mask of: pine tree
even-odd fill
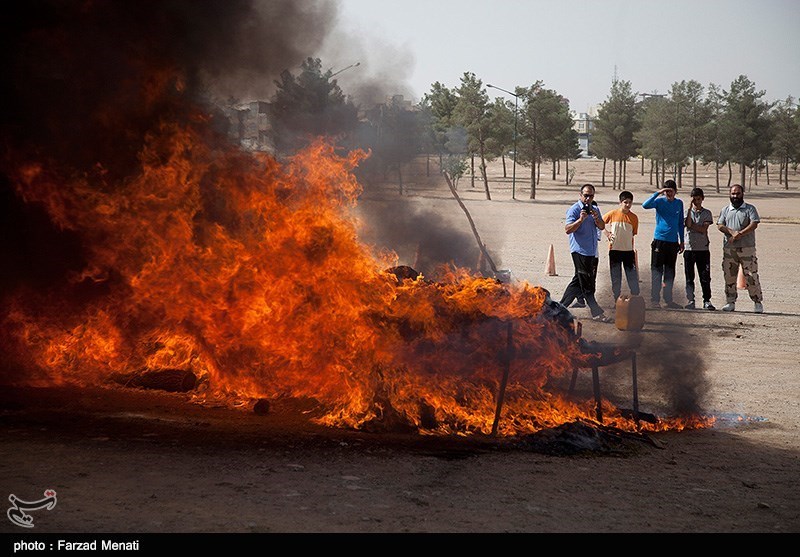
[[[741,74],[731,85],[730,91],[725,94],[725,109],[721,125],[721,135],[725,149],[730,155],[730,161],[740,163],[740,182],[743,188],[746,186],[746,168],[756,169],[759,161],[771,151],[772,136],[768,114],[771,105],[761,100],[765,93],[764,91],[756,92],[754,84],[745,76]]]
[[[488,96],[481,81],[473,73],[467,72],[462,75],[460,86],[456,90],[458,98],[453,114],[454,121],[464,127],[467,132],[469,153],[478,155],[480,160],[479,167],[484,185],[487,200],[492,200],[486,172],[486,163],[489,155],[486,143],[490,135],[490,120],[488,111],[489,103]]]
[[[636,96],[633,92],[629,81],[622,81],[614,79],[608,99],[601,104],[595,124],[593,135],[593,144],[595,153],[602,158],[614,160],[614,169],[619,162],[621,176],[619,182],[621,187],[625,167],[624,163],[627,159],[636,154],[637,144],[634,137],[639,125],[636,115]],[[617,187],[616,175],[613,186]]]

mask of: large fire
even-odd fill
[[[342,156],[322,140],[282,165],[266,154],[249,153],[208,140],[203,126],[163,125],[150,135],[139,157],[141,169],[122,183],[105,183],[100,166],[94,174],[66,178],[45,162],[29,160],[13,165],[12,177],[18,194],[28,203],[43,205],[53,223],[80,236],[87,265],[66,287],[43,292],[23,288],[7,300],[2,316],[0,342],[25,371],[23,382],[33,385],[108,383],[111,377],[142,370],[185,369],[197,374],[203,388],[193,395],[202,400],[312,397],[327,410],[320,421],[330,426],[359,428],[393,414],[424,433],[487,433],[492,429],[501,379],[508,378],[499,434],[511,436],[594,416],[594,400],[574,403],[547,386],[564,377],[585,357],[568,328],[543,314],[547,291],[525,283],[509,285],[452,267],[434,281],[423,278],[401,279],[386,270],[399,263],[394,253],[373,254],[375,250],[359,241],[359,223],[354,211],[361,189],[352,172],[366,155],[358,151]],[[640,424],[622,417],[609,402],[603,402],[607,422],[625,429],[683,428],[681,421]]]

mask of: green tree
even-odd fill
[[[466,160],[463,155],[448,154],[444,157],[442,170],[451,178],[453,187],[457,189],[458,182],[466,172],[467,168]]]
[[[570,128],[564,129],[558,140],[560,147],[558,150],[559,156],[563,157],[565,161],[565,185],[569,185],[575,173],[575,169],[569,167],[569,161],[579,158],[581,151],[579,141],[579,133],[571,126],[575,123],[570,116]]]
[[[712,83],[709,86],[705,101],[705,108],[708,119],[702,134],[705,141],[701,147],[701,156],[704,161],[715,165],[715,177],[716,193],[720,193],[720,184],[719,169],[724,165],[729,163],[730,157],[725,151],[726,143],[723,138],[721,124],[725,114],[725,102],[724,93],[720,87]],[[730,186],[731,176],[729,171],[728,187]]]
[[[793,166],[796,174],[797,169],[798,161],[800,161],[800,141],[795,144],[795,149],[793,159]],[[795,126],[800,130],[800,107],[795,109],[794,116]],[[785,172],[788,180],[788,166]]]
[[[730,154],[730,160],[739,164],[741,185],[746,188],[746,168],[757,169],[762,157],[768,155],[771,149],[771,136],[770,121],[768,115],[771,105],[761,100],[766,92],[755,90],[755,86],[746,76],[742,75],[732,82],[730,91],[725,94],[725,110],[721,125],[721,133],[726,152]]]
[[[358,126],[357,108],[347,99],[335,79],[331,79],[331,70],[323,72],[320,58],[309,58],[302,62],[299,75],[295,76],[288,70],[284,70],[275,82],[277,89],[272,99],[269,109],[273,143],[279,153],[287,154],[295,152],[308,144],[319,136],[336,137],[355,132]]]
[[[418,128],[420,135],[419,141],[421,152],[425,154],[426,158],[426,176],[430,176],[430,161],[431,155],[437,152],[436,142],[436,138],[433,127],[433,116],[430,110],[430,107],[426,105],[422,101],[416,105]]]
[[[542,94],[543,88],[543,81],[538,81],[527,88],[519,88],[515,91],[519,96],[522,103],[518,116],[517,162],[525,166],[531,166],[531,190],[530,199],[535,199],[538,172],[539,166],[545,156],[544,149],[544,143],[547,137],[546,132],[547,126],[546,122],[548,117],[547,111],[553,108],[549,97]]]
[[[499,97],[495,101],[489,108],[489,128],[490,134],[486,141],[487,151],[493,159],[499,157],[501,158],[503,169],[503,177],[507,178],[506,153],[513,147],[515,131],[514,127],[515,123],[514,104]]]
[[[424,95],[420,104],[423,110],[430,115],[423,133],[429,134],[432,145],[439,157],[440,168],[442,168],[444,155],[455,152],[448,143],[450,137],[449,133],[454,124],[453,115],[458,98],[455,92],[438,82],[432,84],[430,92]]]
[[[568,160],[576,158],[580,152],[577,131],[573,129],[574,122],[570,113],[568,101],[562,96],[551,90],[546,90],[541,93],[553,108],[546,122],[546,136],[542,144],[543,156],[553,162],[552,179],[556,180],[557,165],[561,159],[566,159],[568,172]]]
[[[788,170],[790,162],[798,160],[798,145],[800,145],[800,120],[798,116],[798,108],[791,96],[782,101],[777,103],[771,115],[773,129],[775,134],[772,141],[773,155],[779,162],[779,182],[784,184],[785,189],[788,189]]]
[[[375,161],[382,166],[384,173],[389,169],[395,169],[398,174],[399,195],[403,195],[404,191],[402,165],[415,157],[419,152],[423,135],[420,131],[417,111],[408,110],[404,107],[399,97],[395,97],[388,103],[380,104],[371,110],[366,112],[366,117],[373,130],[371,146],[373,151],[372,155]]]
[[[697,187],[697,160],[701,157],[704,147],[707,142],[706,135],[708,130],[707,125],[711,118],[708,107],[703,98],[704,88],[698,81],[690,80],[672,84],[669,99],[676,117],[674,124],[676,133],[676,143],[672,161],[677,166],[677,175],[678,187],[682,187],[682,169],[687,161],[691,161],[693,173],[693,187]]]
[[[672,142],[670,140],[673,121],[669,103],[664,97],[656,95],[647,95],[637,108],[637,120],[639,125],[634,137],[638,144],[640,153],[643,157],[652,160],[656,174],[655,181],[659,185],[664,178],[664,172],[669,149]]]
[[[461,79],[460,85],[456,90],[458,98],[453,114],[454,122],[464,127],[467,132],[469,153],[473,155],[477,153],[480,160],[479,166],[485,189],[486,198],[491,201],[491,197],[486,170],[486,164],[491,156],[487,149],[487,141],[491,134],[490,130],[491,120],[489,116],[489,99],[481,81],[473,73],[465,72]]]
[[[613,188],[624,189],[626,161],[637,152],[637,143],[634,136],[638,128],[636,94],[633,92],[629,81],[613,80],[608,99],[600,105],[593,135],[594,151],[605,159],[611,159],[614,163],[614,173]],[[620,169],[620,178],[617,182],[617,163]]]

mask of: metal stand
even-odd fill
[[[599,373],[600,364],[594,364],[591,366],[596,418],[598,422],[603,423],[602,400]],[[631,366],[632,388],[633,410],[633,417],[638,426],[640,419],[638,391],[637,364],[636,353],[631,351]],[[572,396],[576,385],[579,369],[576,365],[573,369],[567,396]]]
[[[513,321],[507,321],[507,341],[506,352],[504,356],[505,363],[503,375],[498,393],[494,420],[492,428],[491,435],[495,436],[497,433],[505,392],[510,371],[511,362],[513,358]]]

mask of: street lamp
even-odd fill
[[[348,69],[359,66],[361,62],[357,62],[353,64],[352,64],[333,73],[329,76],[329,79],[339,74]]]
[[[515,199],[515,176],[517,152],[517,127],[518,101],[519,95],[499,87],[487,84],[487,87],[499,90],[511,95],[515,98],[514,121],[514,132],[513,141],[514,153],[512,169],[512,199]]]

